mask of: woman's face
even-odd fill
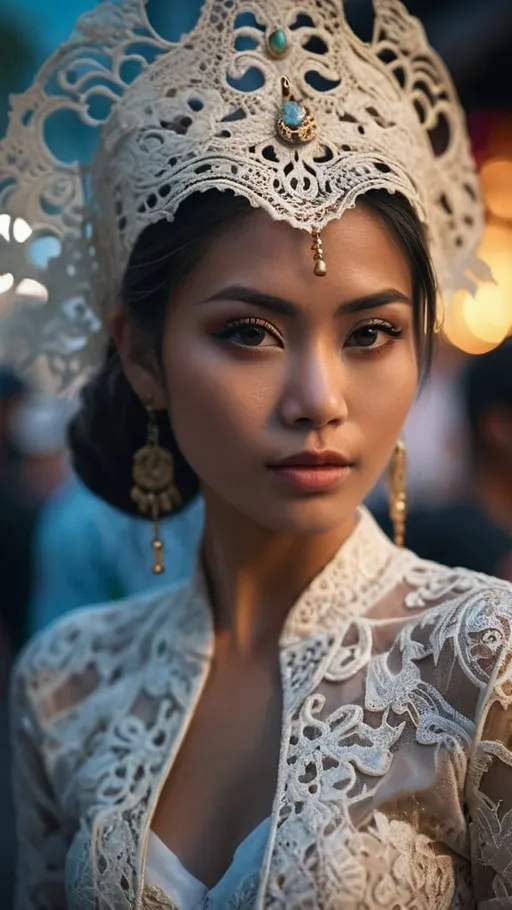
[[[322,233],[327,276],[314,276],[310,236],[257,210],[216,239],[195,271],[174,296],[168,312],[163,343],[165,392],[172,424],[180,449],[201,480],[206,498],[216,496],[266,529],[292,534],[322,533],[349,519],[377,480],[389,460],[416,391],[418,374],[412,301],[412,278],[405,254],[377,217],[361,205],[331,223]]]

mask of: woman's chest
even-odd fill
[[[272,810],[268,842],[260,874],[258,897],[254,907],[372,909],[381,906],[412,907],[412,894],[423,894],[423,908],[448,907],[467,865],[466,825],[461,807],[469,729],[466,723],[453,724],[453,710],[441,698],[435,717],[420,680],[388,691],[377,673],[346,674],[346,666],[335,675],[332,660],[321,667],[325,654],[316,662],[288,655],[283,671],[282,711],[266,718],[263,710],[255,730],[236,706],[244,694],[231,692],[233,732],[227,714],[218,714],[207,698],[203,702],[205,721],[193,732],[208,673],[200,666],[179,697],[168,690],[150,698],[147,691],[118,714],[91,743],[89,751],[67,782],[81,825],[68,859],[69,907],[81,906],[74,895],[92,893],[99,909],[141,907],[148,829],[162,807],[162,818],[193,819],[187,831],[192,851],[195,837],[215,817],[201,845],[204,851],[222,835],[222,811],[211,813],[212,782],[222,780],[221,795],[229,797],[229,787],[236,781],[235,799],[230,809],[234,848],[243,835],[240,817],[253,826]],[[243,754],[249,736],[262,765]],[[234,811],[237,804],[253,807],[254,818]],[[238,747],[241,760],[233,763],[231,752]],[[422,706],[428,703],[431,716],[429,724]],[[175,773],[175,786],[166,793]],[[338,677],[347,676],[348,687]]]
[[[271,812],[277,785],[278,763],[282,723],[282,698],[277,655],[267,662],[261,659],[251,660],[214,661],[192,717],[182,732],[181,744],[160,791],[151,821],[151,828],[197,879],[211,887],[222,877],[239,845]]]

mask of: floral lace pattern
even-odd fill
[[[446,569],[394,548],[363,510],[356,532],[293,606],[282,634],[281,659],[284,712],[277,788],[264,861],[258,879],[250,878],[232,900],[233,908],[285,910],[502,910],[512,905],[512,754],[509,750],[512,703],[512,589],[509,584],[461,570]],[[201,577],[180,590],[72,614],[29,645],[14,674],[12,704],[20,860],[17,910],[152,910],[173,908],[173,898],[144,883],[146,840],[159,791],[174,760],[184,725],[189,721],[212,659],[212,623]]]
[[[229,899],[227,903],[223,904],[223,910],[252,910],[256,899],[259,887],[259,875],[250,875],[242,885]],[[146,885],[143,890],[142,897],[142,910],[179,910],[179,908],[169,896],[164,893],[161,889],[153,885]],[[210,910],[211,906],[210,900],[207,894],[204,902],[204,906],[203,910]]]
[[[74,387],[97,365],[102,349],[103,301],[112,299],[136,240],[147,226],[161,219],[172,219],[182,201],[193,193],[210,189],[229,190],[299,229],[320,229],[354,205],[359,195],[378,188],[405,194],[427,226],[433,259],[445,299],[462,287],[474,288],[476,279],[488,274],[475,257],[482,230],[482,205],[462,113],[445,67],[429,45],[421,24],[407,13],[400,0],[374,0],[373,38],[366,44],[349,27],[341,0],[308,0],[297,7],[296,0],[205,0],[197,26],[177,44],[166,39],[148,20],[145,0],[110,0],[79,19],[73,38],[44,65],[33,87],[13,100],[9,129],[0,147],[0,211],[28,222],[33,233],[21,245],[0,238],[0,271],[13,273],[13,289],[1,322],[0,343],[26,370],[35,362],[48,387]],[[289,79],[294,93],[309,109],[317,124],[317,138],[298,146],[284,141],[277,129],[283,75]],[[48,292],[45,301],[15,294],[23,279],[40,282]],[[275,29],[281,29],[289,45],[280,60],[269,54],[268,38]],[[85,133],[89,139],[70,152],[70,137]],[[65,114],[67,145],[57,141]],[[43,238],[53,251],[42,257],[40,250]]]
[[[143,910],[179,910],[176,904],[159,888],[153,885],[151,885],[144,888],[144,891],[142,897],[142,906]]]

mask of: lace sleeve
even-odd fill
[[[478,910],[510,910],[512,903],[512,654],[509,640],[507,646],[503,649],[484,698],[468,773],[466,795],[469,823],[474,890]],[[496,649],[496,629],[489,629],[486,634],[488,638],[488,654],[481,653],[481,666]],[[507,617],[507,626],[512,621]]]
[[[43,763],[40,747],[41,737],[36,720],[31,709],[22,675],[18,667],[13,677],[11,691],[11,722],[13,757],[13,776],[18,848],[18,865],[14,910],[67,910],[64,882],[64,866],[70,838],[60,814],[56,799]]]

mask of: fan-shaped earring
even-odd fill
[[[160,535],[160,518],[164,515],[169,514],[181,504],[181,496],[174,482],[174,461],[171,453],[159,445],[159,431],[155,413],[152,409],[148,407],[148,428],[146,445],[135,453],[133,463],[133,475],[134,485],[131,491],[131,497],[141,514],[151,515],[153,523],[153,574],[161,574],[165,571],[163,542]]]

